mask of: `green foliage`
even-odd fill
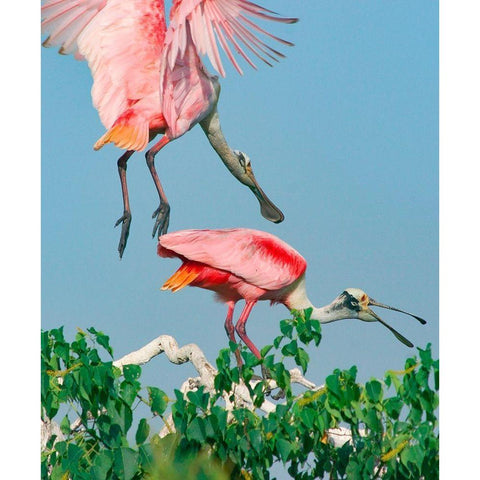
[[[383,380],[372,379],[363,385],[357,382],[357,367],[346,370],[336,370],[326,378],[322,388],[295,396],[292,391],[289,372],[282,363],[289,357],[305,372],[310,359],[302,345],[319,344],[321,339],[320,323],[310,318],[311,311],[294,312],[293,318],[280,322],[281,335],[274,339],[273,346],[264,347],[261,361],[247,351],[241,350],[244,367],[231,366],[237,345],[221,351],[217,360],[218,375],[215,380],[215,393],[210,395],[203,387],[184,396],[177,389],[173,400],[157,387],[142,388],[140,381],[141,369],[137,366],[125,366],[122,374],[111,363],[112,352],[106,335],[93,329],[78,333],[71,345],[65,340],[61,328],[42,333],[42,412],[44,418],[57,419],[65,439],[55,442],[53,437],[42,454],[42,477],[56,479],[162,479],[183,480],[270,479],[273,464],[281,462],[292,478],[307,480],[321,478],[360,480],[374,478],[403,479],[438,479],[438,425],[436,415],[438,404],[438,360],[432,359],[430,345],[424,350],[418,349],[419,358],[408,358],[402,371],[387,371]],[[232,384],[245,380],[255,405],[260,406],[270,393],[262,380],[251,386],[248,382],[261,362],[283,391],[286,396],[268,416],[238,407],[228,413],[221,396],[231,391]],[[168,411],[172,413],[175,431],[161,438],[152,429],[152,418],[162,416]],[[327,430],[341,426],[351,429],[352,440],[337,448],[327,440]],[[150,416],[136,420],[134,412],[140,401],[149,406]],[[70,426],[72,410],[81,419],[81,427],[72,432]],[[62,418],[59,410],[70,407]],[[275,360],[275,354],[281,353],[281,361]]]

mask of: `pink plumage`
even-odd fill
[[[44,46],[60,46],[60,53],[73,54],[79,59],[86,58],[94,79],[92,97],[103,124],[109,131],[94,145],[98,149],[110,141],[127,150],[143,150],[154,135],[164,133],[171,139],[182,135],[197,122],[200,117],[208,111],[212,103],[212,87],[205,89],[204,83],[210,82],[210,76],[203,67],[200,56],[207,55],[215,69],[224,77],[225,71],[220,57],[218,42],[238,72],[242,71],[229,45],[253,67],[253,62],[245,49],[266,63],[283,56],[260,39],[260,33],[286,45],[291,44],[271,34],[257,25],[248,17],[292,24],[296,19],[280,17],[266,9],[246,0],[174,0],[170,14],[170,24],[167,30],[164,0],[46,0],[42,6],[42,32],[49,34]],[[185,81],[175,86],[175,93],[162,96],[162,86],[180,78]],[[199,93],[191,101],[187,90],[196,88]],[[189,47],[193,47],[195,53],[186,60],[185,55]],[[165,122],[161,115],[166,111],[174,112]],[[119,121],[122,128],[112,129]]]
[[[365,322],[379,322],[387,328],[406,346],[413,347],[412,343],[371,310],[370,306],[380,307],[410,315],[422,324],[427,323],[422,318],[397,308],[375,301],[359,288],[347,288],[330,304],[317,308],[308,299],[305,284],[306,261],[295,249],[277,237],[265,232],[243,228],[214,230],[184,230],[160,236],[157,251],[160,257],[177,257],[183,262],[175,273],[164,283],[162,289],[176,291],[188,286],[198,287],[214,291],[220,299],[228,305],[228,311],[225,326],[229,339],[236,343],[235,332],[254,354],[260,359],[260,352],[246,334],[246,322],[253,307],[260,300],[269,300],[273,303],[281,303],[291,310],[303,310],[311,307],[311,318],[322,323],[328,323],[346,319],[358,319]],[[245,299],[245,306],[235,326],[233,324],[233,314],[235,305],[241,299]],[[237,349],[236,355],[239,366],[243,362]]]
[[[42,6],[42,32],[49,35],[43,44],[45,46],[60,46],[60,53],[73,54],[77,59],[86,59],[93,75],[92,100],[107,131],[98,139],[93,148],[98,150],[108,143],[127,150],[117,162],[122,188],[124,214],[115,225],[123,224],[119,250],[121,258],[129,233],[131,215],[126,181],[126,163],[134,151],[142,151],[158,133],[164,136],[145,155],[161,203],[154,213],[156,219],[153,235],[167,233],[170,208],[154,165],[155,155],[172,140],[181,136],[199,122],[208,139],[227,167],[241,182],[252,188],[253,183],[240,179],[241,174],[232,164],[239,159],[227,145],[221,131],[216,108],[220,91],[217,77],[208,73],[200,57],[207,55],[213,66],[223,76],[226,74],[219,54],[219,44],[237,71],[243,73],[232,50],[253,66],[252,55],[269,64],[284,56],[260,39],[262,35],[286,45],[292,45],[264,30],[254,20],[294,23],[298,19],[278,17],[276,14],[247,0],[173,0],[168,27],[166,23],[164,0],[45,0]],[[267,216],[270,221],[283,221],[283,214],[275,207],[262,207],[262,216],[269,209]],[[254,192],[261,203],[271,203],[258,189]],[[268,215],[275,210],[271,219]]]
[[[160,257],[176,257],[182,260],[182,265],[165,283],[162,288],[176,291],[188,285],[212,290],[229,306],[225,327],[230,339],[235,343],[235,328],[240,337],[256,356],[260,358],[260,353],[248,337],[245,330],[245,324],[252,308],[258,300],[268,300],[289,306],[289,300],[292,296],[298,296],[298,291],[304,289],[303,280],[307,265],[305,259],[292,247],[277,237],[266,232],[243,228],[213,230],[184,230],[160,236],[157,251]],[[232,322],[234,305],[241,298],[247,303],[235,327]]]

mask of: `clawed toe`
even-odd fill
[[[285,398],[285,393],[282,389],[278,389],[280,390],[275,394],[272,394],[272,390],[268,390],[266,393],[267,396],[272,396],[270,397],[274,400],[278,400],[284,398]],[[261,368],[262,376],[264,380],[268,380],[273,378],[268,368],[263,364],[262,363]]]
[[[130,212],[125,211],[123,216],[118,219],[113,227],[116,227],[122,223],[122,227],[120,239],[118,247],[119,256],[122,258],[127,243],[131,221],[131,216]]]
[[[152,233],[152,238],[154,238],[156,234],[158,238],[167,232],[169,224],[170,208],[169,204],[162,202],[152,215],[152,218],[156,218],[154,225]]]

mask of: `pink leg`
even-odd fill
[[[256,303],[256,301],[247,301],[245,306],[236,324],[235,329],[239,336],[256,357],[260,359],[261,357],[260,353],[253,343],[249,338],[246,333],[246,323],[250,313],[253,307]]]
[[[227,316],[225,322],[225,329],[229,338],[233,343],[237,344],[235,336],[235,328],[233,324],[233,315],[235,304],[236,303],[232,301],[228,301],[228,311]],[[239,350],[237,349],[235,353],[236,358],[238,367],[241,367],[243,363]]]
[[[170,142],[170,138],[164,135],[161,140],[154,145],[146,154],[146,162],[156,187],[160,202],[159,206],[152,215],[152,218],[156,218],[152,234],[153,238],[158,230],[158,237],[167,232],[169,223],[170,207],[156,171],[154,162],[156,154],[168,143]]]
[[[128,238],[131,221],[131,213],[130,209],[128,191],[126,178],[127,166],[127,161],[134,152],[133,150],[128,150],[117,160],[117,165],[121,183],[123,201],[124,209],[123,216],[118,219],[115,224],[115,228],[122,222],[122,228],[120,240],[118,247],[120,258],[122,258]]]

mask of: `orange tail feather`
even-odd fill
[[[97,150],[101,148],[106,144],[111,142],[115,144],[117,147],[128,150],[134,150],[138,151],[142,150],[147,146],[149,138],[148,125],[143,128],[137,125],[131,125],[123,123],[115,123],[94,145],[94,150]]]
[[[183,264],[163,285],[161,288],[163,290],[172,290],[173,293],[187,286],[195,280],[199,276],[200,272],[194,267],[190,265]]]

